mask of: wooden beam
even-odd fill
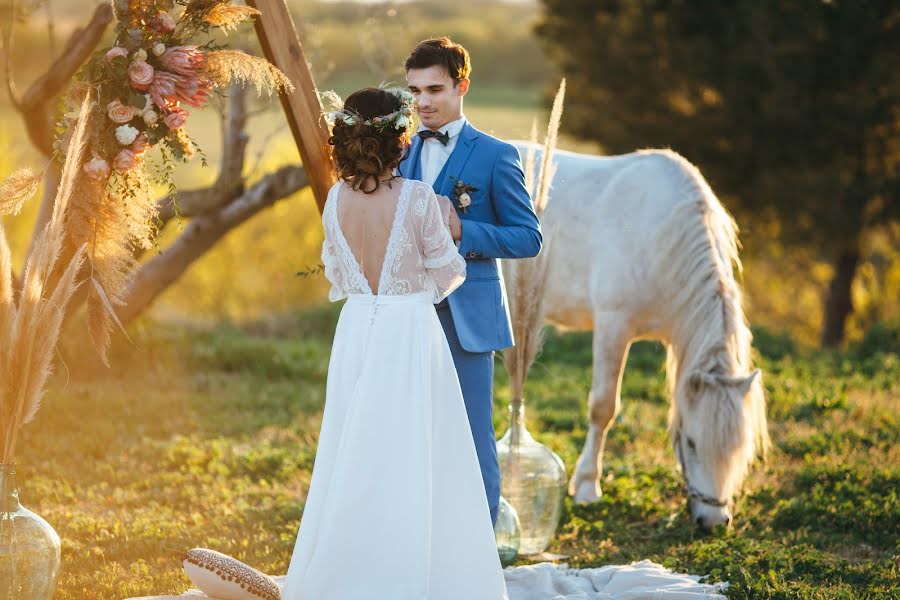
[[[286,74],[296,88],[292,93],[284,92],[280,94],[282,105],[301,157],[304,169],[314,193],[320,213],[323,209],[328,191],[335,181],[335,175],[327,144],[329,134],[322,112],[322,107],[316,88],[285,0],[247,0],[247,4],[262,12],[255,18],[255,28],[266,58]]]

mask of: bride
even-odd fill
[[[450,204],[425,183],[393,175],[410,143],[413,98],[406,90],[368,88],[352,94],[335,117],[330,142],[339,179],[329,192],[323,214],[325,237],[322,254],[332,302],[347,297],[337,324],[328,371],[325,407],[311,482],[288,572],[283,584],[283,600],[360,599],[499,600],[508,598],[472,434],[451,352],[434,306],[465,281],[466,264],[448,230]]]

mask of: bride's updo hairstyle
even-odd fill
[[[343,104],[343,109],[331,114],[333,119],[332,135],[329,139],[338,176],[351,185],[354,190],[360,190],[368,194],[377,191],[382,182],[379,176],[396,168],[401,161],[410,143],[411,115],[411,102],[405,102],[407,91],[392,91],[376,88],[365,88],[350,95]]]

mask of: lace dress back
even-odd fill
[[[326,277],[332,285],[329,294],[330,301],[336,301],[353,294],[392,296],[428,293],[435,304],[444,298],[464,281],[466,265],[451,237],[432,187],[422,182],[408,179],[403,181],[397,198],[380,268],[377,288],[373,290],[344,232],[361,230],[361,224],[353,221],[362,217],[359,211],[348,211],[343,216],[343,228],[337,212],[344,183],[339,180],[329,191],[323,215],[324,239],[322,253]],[[385,236],[376,233],[375,238],[383,240]],[[367,247],[368,253],[379,249]],[[355,239],[353,246],[362,247]]]

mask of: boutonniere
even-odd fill
[[[466,213],[471,203],[471,198],[470,193],[473,192],[478,191],[478,188],[466,183],[461,180],[454,182],[453,191],[457,207]]]

